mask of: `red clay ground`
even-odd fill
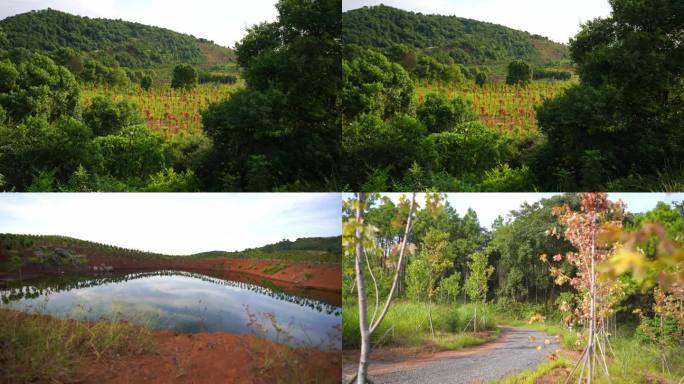
[[[341,376],[341,358],[338,352],[322,352],[315,349],[290,349],[281,345],[254,337],[227,333],[212,333],[178,334],[167,332],[154,332],[153,337],[153,346],[148,353],[107,361],[93,361],[85,365],[79,377],[81,383],[116,384],[209,383],[259,384],[274,383],[339,383]]]

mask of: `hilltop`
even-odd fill
[[[407,11],[383,5],[350,10],[342,14],[344,45],[358,45],[363,47],[385,49],[397,44],[402,44],[438,58],[448,58],[459,64],[472,65],[495,64],[517,59],[521,59],[540,65],[568,58],[568,46],[552,41],[545,37],[491,23],[453,16],[429,15]]]
[[[74,49],[108,65],[136,68],[168,67],[180,62],[189,63],[205,68],[226,63],[234,60],[234,53],[232,49],[220,46],[207,40],[161,28],[128,21],[83,17],[47,8],[46,10],[33,11],[8,17],[0,21],[0,30],[4,31],[7,39],[0,39],[0,47],[7,50],[18,48],[50,53],[65,48]]]
[[[176,256],[125,248],[62,236],[27,235],[21,234],[0,234],[0,286],[6,281],[68,273],[109,273],[113,272],[175,270],[206,272],[223,276],[253,279],[253,282],[270,286],[273,282],[280,288],[313,289],[325,291],[310,293],[311,297],[339,305],[341,284],[341,236],[333,237],[301,238],[294,241],[285,240],[261,247],[235,252],[215,251],[183,256]]]
[[[215,251],[203,252],[190,255],[171,255],[126,248],[83,240],[66,236],[48,235],[0,234],[0,263],[7,260],[12,254],[21,253],[22,255],[33,254],[33,258],[43,255],[46,260],[52,258],[56,261],[72,256],[77,260],[82,256],[97,255],[107,255],[133,259],[160,260],[218,258],[243,259],[281,259],[317,262],[332,262],[339,261],[341,256],[341,236],[300,238],[292,241],[286,239],[273,244],[269,244],[256,248],[250,248],[240,251]]]

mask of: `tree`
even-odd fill
[[[376,247],[372,239],[373,228],[365,224],[364,217],[364,212],[366,201],[366,193],[359,193],[354,205],[355,217],[347,219],[343,226],[343,246],[348,249],[354,249],[355,261],[354,265],[359,307],[359,318],[361,338],[361,350],[358,368],[355,378],[358,384],[365,384],[367,380],[368,360],[371,348],[370,337],[381,323],[387,313],[397,287],[405,252],[411,247],[407,246],[411,228],[413,212],[415,204],[415,192],[412,196],[405,227],[404,234],[400,247],[393,280],[389,293],[379,314],[376,312],[379,308],[377,300],[375,309],[369,323],[365,289],[365,275],[364,271],[366,267],[364,261],[367,262],[365,251],[366,246]],[[376,285],[376,299],[378,297]]]
[[[382,54],[373,50],[364,50],[361,54],[349,61],[343,60],[342,68],[343,74],[342,103],[343,116],[346,124],[361,114],[372,114],[377,115],[383,119],[387,119],[395,115],[411,113],[414,108],[414,98],[415,88],[407,72],[399,65],[391,62]]]
[[[522,60],[516,60],[509,63],[508,68],[508,73],[506,79],[506,83],[510,85],[526,85],[530,83],[532,79],[532,67],[526,62]]]
[[[482,252],[475,252],[470,255],[470,260],[468,263],[468,268],[469,272],[464,287],[470,299],[477,303],[482,303],[486,301],[488,289],[488,281],[494,271],[494,267],[488,264],[488,257],[486,253]]]
[[[14,271],[18,271],[19,275],[19,279],[21,282],[22,278],[22,273],[23,259],[18,253],[18,251],[14,251],[16,252],[12,252],[10,257],[9,258],[9,271],[13,272]]]
[[[426,96],[425,102],[419,106],[416,112],[418,118],[428,129],[429,133],[437,133],[451,130],[463,123],[477,120],[477,116],[474,112],[470,102],[457,96],[449,99],[444,93],[431,93]]]
[[[430,268],[425,258],[420,255],[409,262],[406,271],[406,297],[412,301],[427,301],[429,290],[430,292],[431,274]]]
[[[270,188],[283,190],[316,189],[320,190],[336,188],[337,169],[339,165],[340,133],[339,96],[341,65],[340,16],[341,1],[280,0],[276,5],[279,15],[278,22],[260,24],[249,29],[247,34],[236,46],[236,52],[247,86],[226,100],[212,105],[203,115],[203,126],[213,143],[211,151],[202,163],[194,169],[207,190],[220,190],[228,179],[235,181],[238,188],[244,190],[248,182],[245,173],[247,160],[256,156],[263,156],[268,165]]]
[[[684,155],[684,140],[683,121],[684,101],[681,87],[684,70],[680,33],[684,18],[684,5],[678,0],[637,1],[627,0],[610,0],[613,11],[610,17],[588,21],[570,43],[571,56],[576,65],[581,82],[559,97],[545,101],[538,111],[538,125],[549,140],[538,159],[534,161],[534,171],[550,181],[544,188],[554,188],[560,175],[570,175],[575,184],[569,187],[584,190],[654,190],[672,182],[658,180],[666,175],[681,183],[681,168],[670,161]],[[596,172],[597,167],[600,171],[597,178],[585,172]]]
[[[578,383],[583,383],[583,376],[586,368],[588,383],[592,383],[596,370],[595,362],[598,362],[606,376],[610,376],[605,359],[604,349],[599,349],[606,337],[605,322],[599,320],[604,319],[610,314],[612,306],[618,301],[620,290],[615,288],[615,280],[598,280],[597,265],[609,259],[615,250],[614,243],[597,241],[605,227],[621,228],[624,206],[620,201],[613,203],[607,199],[607,193],[581,193],[577,195],[580,199],[581,209],[578,213],[566,205],[554,208],[554,213],[559,219],[560,229],[555,226],[547,230],[546,234],[558,238],[562,236],[578,250],[568,252],[564,255],[558,254],[553,257],[554,261],[559,262],[565,259],[577,268],[575,276],[570,276],[562,269],[552,265],[549,270],[558,285],[569,283],[582,295],[582,302],[577,311],[589,322],[587,341],[587,345],[575,368],[582,366]]]
[[[452,303],[456,302],[456,300],[461,290],[460,281],[461,283],[461,272],[456,271],[447,277],[442,279],[439,286],[440,290],[440,296],[444,302],[448,303]]]
[[[38,53],[33,53],[23,49],[17,49],[10,52],[7,59],[0,61],[0,105],[5,111],[8,118],[17,123],[30,116],[43,117],[51,123],[63,117],[80,117],[81,109],[80,89],[72,73],[65,68],[57,65],[48,57]]]
[[[102,96],[97,96],[92,98],[91,103],[86,109],[83,114],[83,119],[87,126],[91,128],[95,136],[103,136],[117,133],[122,129],[133,125],[142,124],[143,120],[139,113],[135,104],[122,101],[115,103],[110,98]]]
[[[143,75],[140,80],[140,84],[141,88],[145,90],[149,90],[151,88],[152,84],[152,78],[148,75]]]
[[[198,83],[198,72],[196,68],[189,64],[179,64],[174,67],[172,80],[171,87],[178,89],[191,89],[195,87]]]
[[[487,80],[487,76],[486,72],[479,70],[478,70],[475,75],[475,80],[476,84],[482,87],[486,84]]]

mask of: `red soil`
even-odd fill
[[[178,334],[167,332],[156,332],[153,336],[153,346],[144,354],[103,361],[94,360],[84,365],[78,382],[104,384],[124,384],[143,383],[147,384],[176,383],[233,383],[237,384],[288,383],[339,383],[341,376],[341,361],[340,354],[336,352],[324,352],[314,349],[293,349],[249,335],[239,335],[227,333],[212,333]]]

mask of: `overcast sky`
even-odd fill
[[[455,208],[459,215],[463,216],[470,207],[476,212],[480,223],[485,228],[490,229],[493,222],[499,214],[505,218],[510,211],[518,209],[525,202],[532,203],[557,194],[553,193],[448,193],[447,197],[451,206]],[[644,212],[653,209],[659,200],[668,203],[684,201],[684,193],[609,193],[609,199],[614,201],[621,199],[625,202],[627,211],[635,213]],[[387,194],[393,201],[398,202],[401,193],[389,193]],[[422,208],[424,205],[424,194],[418,194],[417,202]],[[352,194],[345,194],[344,198],[350,198]]]
[[[261,246],[287,238],[291,240],[301,237],[326,236],[336,236],[341,234],[341,198],[339,193],[321,193],[317,194],[295,193],[252,194],[248,193],[207,194],[191,193],[182,194],[124,193],[119,194],[101,193],[60,193],[52,194],[22,193],[18,194],[6,193],[0,195],[0,233],[20,233],[62,235],[125,247],[170,254],[190,254],[205,251],[219,250],[232,251]]]
[[[607,0],[575,0],[571,1],[563,0],[343,0],[343,11],[358,8],[364,6],[383,4],[406,10],[428,14],[454,15],[462,17],[504,25],[515,29],[522,30],[548,37],[552,40],[566,44],[579,30],[579,24],[598,17],[609,16],[611,9]]]
[[[0,0],[0,19],[20,13],[49,8],[83,16],[127,20],[165,28],[214,41],[218,44],[231,47],[244,36],[246,27],[265,21],[275,21],[278,15],[275,5],[278,0],[253,0],[245,1],[229,0],[223,1],[213,0],[39,0]]]

